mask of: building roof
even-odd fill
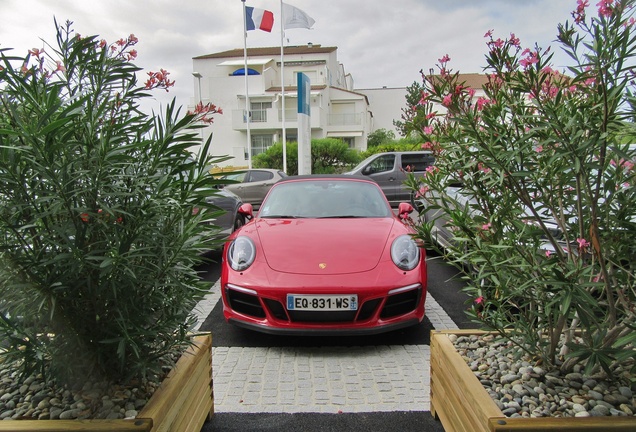
[[[463,81],[468,87],[476,89],[484,87],[488,82],[488,77],[486,74],[472,73],[460,73],[459,78],[460,83]]]
[[[488,75],[484,74],[474,73],[459,73],[458,78],[458,83],[463,84],[470,88],[477,89],[483,88],[488,82]],[[441,82],[444,80],[441,75],[433,75],[433,79],[437,82],[437,81]]]
[[[288,46],[284,47],[284,55],[321,54],[327,54],[336,51],[338,47],[323,47],[318,44],[307,44],[309,45],[293,46]],[[198,60],[203,59],[244,57],[244,48],[237,48],[231,50],[199,56],[192,58]],[[280,55],[280,47],[263,47],[259,48],[248,48],[247,53],[248,57],[257,56],[273,56]]]

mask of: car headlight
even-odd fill
[[[238,236],[229,247],[227,255],[227,258],[231,268],[236,271],[242,271],[251,266],[255,259],[256,253],[256,248],[254,243],[250,238],[242,236]]]
[[[403,270],[412,270],[417,266],[420,260],[420,251],[415,241],[408,235],[401,235],[394,240],[391,247],[391,256],[394,263],[397,267]]]

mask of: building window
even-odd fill
[[[348,146],[350,148],[355,148],[355,138],[351,137],[344,137],[342,138],[341,138]]]
[[[255,156],[266,151],[270,147],[273,145],[273,135],[252,135],[251,137],[252,145],[251,150],[252,156]]]
[[[251,116],[251,122],[267,122],[267,109],[272,108],[272,102],[250,102]]]

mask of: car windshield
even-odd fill
[[[259,217],[266,218],[382,218],[391,216],[392,212],[381,190],[375,184],[359,181],[324,179],[322,180],[306,180],[281,183],[273,187],[260,209]]]

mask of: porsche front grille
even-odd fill
[[[380,316],[381,318],[385,319],[394,317],[408,313],[416,309],[421,295],[421,289],[414,289],[405,292],[389,296],[382,309]]]
[[[237,312],[259,318],[264,318],[266,315],[257,296],[242,292],[230,289],[228,289],[227,294],[228,300],[231,308]]]
[[[329,323],[344,323],[361,322],[369,319],[374,316],[383,299],[372,299],[363,303],[358,311],[288,311],[279,301],[272,299],[262,299],[270,315],[278,320],[299,323],[314,323],[318,322]],[[419,303],[422,289],[414,289],[398,294],[388,296],[380,312],[380,318],[387,319],[402,315],[414,311]],[[266,318],[266,313],[258,297],[244,292],[228,289],[227,296],[231,308],[237,312],[257,318]]]

